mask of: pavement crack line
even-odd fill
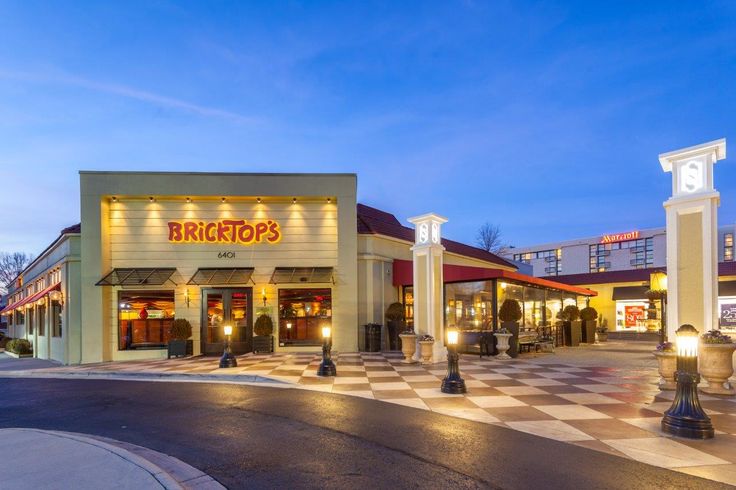
[[[297,420],[284,415],[279,415],[233,404],[228,407],[240,411],[261,415],[270,418],[292,421],[310,427],[331,432],[355,440],[366,442],[378,447],[394,452],[398,453],[417,461],[447,470],[458,475],[480,483],[490,488],[501,490],[502,488],[485,479],[462,472],[449,466],[412,453],[406,450],[400,448],[392,447],[374,440],[364,438],[352,433],[332,428],[319,425],[301,420]]]

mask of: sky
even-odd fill
[[[448,0],[435,2],[201,1],[52,2],[0,0],[0,251],[39,253],[67,226],[79,221],[79,170],[229,171],[240,172],[357,172],[359,201],[395,214],[400,220],[433,211],[448,218],[443,235],[471,244],[484,221],[500,226],[506,243],[518,246],[664,226],[663,202],[670,195],[671,181],[657,162],[660,153],[724,137],[736,145],[736,2],[552,2]],[[716,165],[716,187],[721,193],[720,224],[736,222],[736,167],[733,156]]]

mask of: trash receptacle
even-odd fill
[[[367,324],[364,326],[365,330],[365,352],[381,352],[381,325],[377,324]]]

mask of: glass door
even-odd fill
[[[252,288],[224,288],[222,289],[203,289],[202,294],[203,301],[202,322],[202,353],[207,354],[222,354],[225,342],[224,325],[231,325],[233,329],[231,340],[231,346],[234,354],[242,354],[252,351]]]

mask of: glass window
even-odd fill
[[[27,311],[27,328],[29,336],[34,334],[34,319],[33,308],[25,310]]]
[[[169,339],[168,334],[169,328],[173,322],[175,314],[174,305],[174,290],[164,290],[162,291],[120,291],[118,297],[118,313],[119,331],[118,346],[119,350],[162,348],[166,347]]]
[[[45,336],[46,334],[45,330],[46,314],[46,306],[38,306],[38,336]]]
[[[445,326],[454,327],[462,331],[479,331],[492,330],[493,324],[493,310],[492,301],[493,293],[491,281],[475,281],[477,282],[450,283],[445,285]]]
[[[279,342],[285,345],[322,345],[322,327],[331,326],[331,288],[323,289],[279,289]]]
[[[51,335],[54,337],[62,337],[62,319],[63,307],[57,302],[52,302],[51,307]]]
[[[408,286],[403,288],[403,302],[405,309],[405,316],[406,326],[412,328],[414,327],[414,311],[413,290],[413,286]]]

